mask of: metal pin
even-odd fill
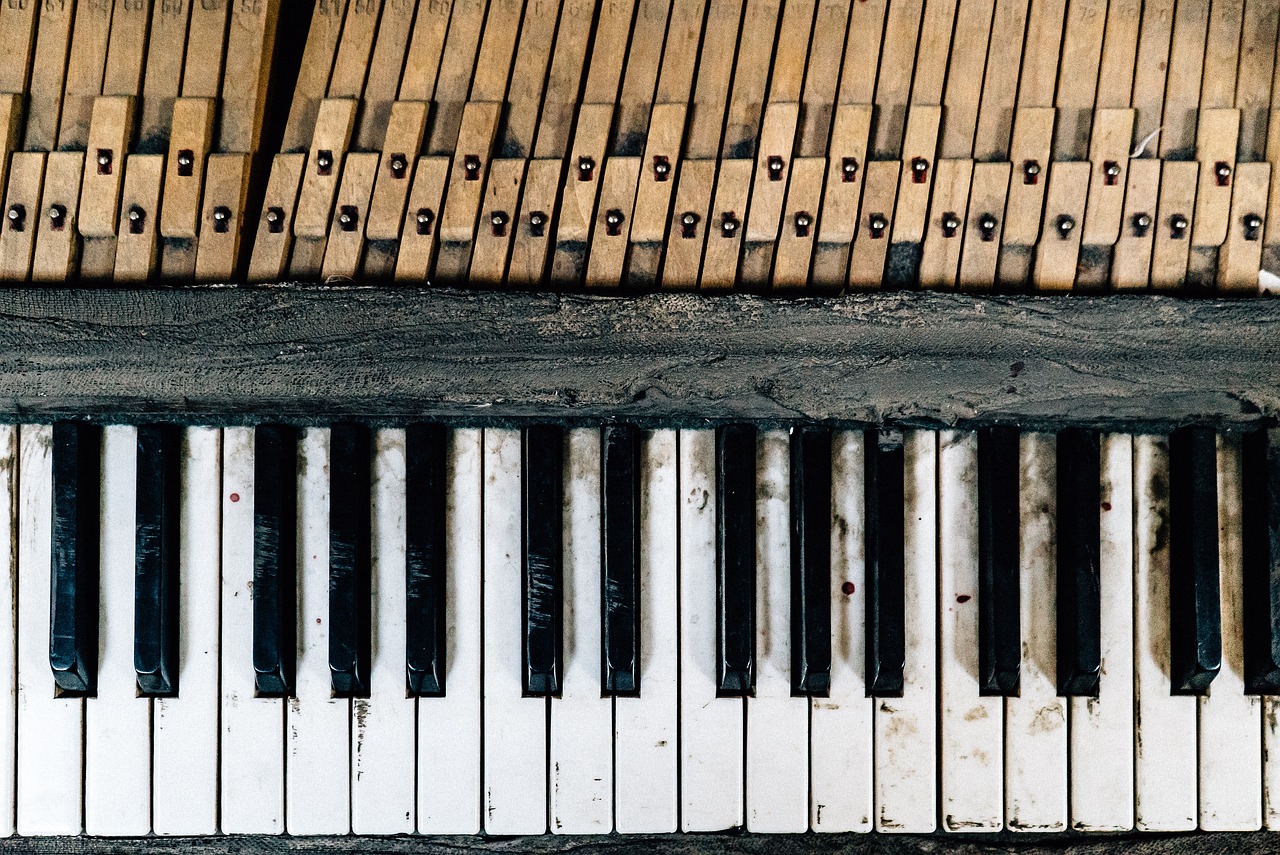
[[[740,224],[733,212],[725,212],[721,214],[721,232],[723,237],[728,238],[733,238]]]
[[[994,239],[994,232],[998,224],[995,216],[990,213],[983,213],[978,220],[978,226],[981,240],[988,243]]]
[[[7,218],[9,222],[11,230],[19,232],[24,231],[26,213],[25,206],[21,204],[12,204],[7,212]]]
[[[691,211],[685,211],[680,217],[682,239],[691,239],[697,237],[696,228],[700,219],[699,215]]]
[[[283,209],[277,206],[272,206],[267,209],[266,218],[269,233],[281,233],[283,229],[284,214]]]
[[[188,149],[184,149],[179,151],[176,162],[178,167],[178,175],[182,177],[189,177],[193,175],[194,157],[193,151]]]
[[[960,226],[960,221],[957,215],[953,212],[945,212],[942,218],[941,225],[943,230],[944,236],[950,238],[955,236]]]
[[[419,208],[416,214],[416,224],[417,234],[423,236],[430,235],[435,216],[433,210],[426,208]]]
[[[1250,213],[1243,216],[1244,236],[1247,241],[1256,241],[1258,238],[1258,234],[1262,226],[1262,219],[1257,213]]]
[[[877,212],[870,215],[868,219],[868,225],[872,239],[878,239],[882,238],[885,230],[887,229],[888,223],[887,217],[882,213]]]
[[[1169,223],[1171,230],[1171,239],[1182,239],[1185,235],[1186,229],[1188,228],[1189,222],[1185,215],[1181,214],[1175,214],[1171,216]]]
[[[1056,227],[1061,239],[1067,239],[1076,226],[1076,222],[1074,218],[1069,215],[1064,214],[1058,216],[1056,223]]]
[[[1041,166],[1037,160],[1031,159],[1024,162],[1023,166],[1024,184],[1033,185],[1038,183],[1038,177],[1041,172]]]
[[[547,215],[541,211],[532,211],[529,216],[530,235],[537,237],[541,237],[545,235],[545,228],[547,220]]]
[[[132,204],[127,215],[129,223],[129,234],[141,234],[144,229],[146,214],[145,210],[137,204]]]
[[[851,157],[844,157],[842,160],[842,181],[846,183],[851,183],[856,181],[859,166],[857,158]]]
[[[214,230],[217,233],[225,233],[229,231],[229,225],[231,217],[231,212],[229,208],[225,206],[216,206],[213,210],[212,214]]]
[[[800,238],[805,238],[809,236],[810,228],[812,224],[812,217],[808,211],[800,211],[795,214],[795,224],[796,236]]]
[[[333,165],[333,155],[331,150],[321,150],[317,152],[316,162],[318,174],[323,175],[330,175]]]
[[[1150,215],[1144,212],[1133,215],[1133,228],[1134,232],[1137,237],[1145,237],[1151,225],[1152,221]]]
[[[358,222],[358,211],[356,207],[351,205],[341,205],[339,211],[338,223],[341,230],[345,232],[351,232],[355,230]]]
[[[55,203],[49,207],[48,215],[52,229],[56,230],[64,229],[66,216],[66,209],[64,205]]]
[[[506,234],[506,228],[510,218],[506,212],[498,210],[491,212],[490,219],[492,234],[497,237],[504,237]]]
[[[606,233],[609,236],[619,236],[624,217],[620,209],[609,209],[606,213],[605,217]]]
[[[404,178],[407,170],[407,158],[405,154],[401,153],[397,153],[392,155],[389,163],[389,167],[393,178],[398,179]]]

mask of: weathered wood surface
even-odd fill
[[[396,288],[294,287],[163,290],[8,289],[0,291],[0,419],[79,415],[133,421],[159,417],[190,422],[238,422],[275,418],[314,422],[345,415],[376,419],[447,418],[480,423],[525,417],[587,420],[619,416],[654,423],[693,423],[704,418],[960,424],[1006,420],[1034,426],[1073,423],[1135,427],[1197,420],[1223,426],[1276,418],[1280,410],[1280,300],[1180,300],[1151,296],[1090,298],[978,297],[936,293],[894,293],[811,300],[657,294],[628,298]]]
[[[1280,852],[1280,835],[1262,832],[1245,834],[1099,835],[1089,838],[1078,835],[1029,835],[1025,834],[925,836],[905,835],[736,835],[716,834],[609,837],[542,836],[486,840],[478,837],[378,838],[310,838],[262,837],[150,839],[109,841],[83,838],[43,838],[0,840],[0,853],[40,855],[113,855],[140,851],[152,855],[237,855],[287,853],[330,855],[344,851],[369,855],[512,855],[517,852],[538,855],[748,855],[986,855],[1007,852],[1047,855],[1066,851],[1078,855],[1214,855],[1239,852],[1262,853]]]

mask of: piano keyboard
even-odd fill
[[[11,543],[0,601],[0,759],[0,831],[29,835],[660,833],[744,828],[754,832],[1239,830],[1280,827],[1280,615],[1276,615],[1280,433],[1219,434],[1191,426],[1164,436],[983,428],[978,432],[750,426],[642,431],[626,425],[372,428],[106,426],[62,422],[0,427],[0,524]]]
[[[763,290],[827,293],[895,286],[971,290],[1256,292],[1280,284],[1280,233],[1271,214],[1280,203],[1276,49],[1280,12],[1274,0],[788,0],[386,0],[204,0],[198,5],[151,0],[12,2],[0,17],[6,68],[0,72],[0,280],[12,283],[305,281],[446,282],[533,288]]]

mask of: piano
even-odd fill
[[[747,831],[816,847],[817,832],[1080,840],[1093,833],[1258,832],[1280,828],[1280,395],[1275,373],[1280,306],[1265,297],[1280,262],[1275,73],[1280,4],[1267,0],[245,0],[4,0],[0,5],[0,186],[0,423],[0,698],[0,834],[100,838],[324,837],[354,846],[387,836],[651,835]],[[1269,837],[1237,835],[1222,845],[1266,847]]]

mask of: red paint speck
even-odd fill
[[[1102,510],[1107,511],[1112,510],[1112,504],[1109,502],[1103,502],[1101,505]]]
[[[232,503],[238,503],[240,499],[240,495],[237,493],[231,493],[229,498]]]
[[[844,595],[849,596],[853,595],[856,589],[854,584],[850,581],[846,581],[841,585],[841,590]]]
[[[963,594],[956,597],[956,601],[961,604],[969,602],[972,596]]]

